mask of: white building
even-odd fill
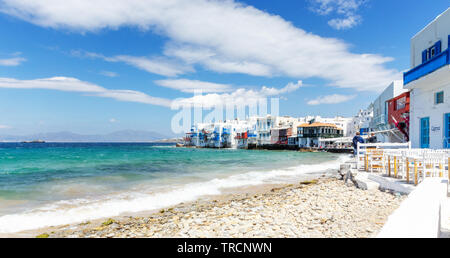
[[[388,130],[393,128],[389,125],[388,120],[389,119],[388,114],[389,109],[387,101],[393,98],[398,96],[403,93],[409,91],[403,88],[403,81],[399,80],[396,80],[389,85],[377,98],[373,103],[373,118],[369,126],[374,131],[383,131]],[[393,132],[385,132],[376,134],[378,142],[400,142],[404,137]]]
[[[250,130],[254,130],[256,127],[256,119],[252,119],[242,120],[237,119],[233,120],[206,123],[201,123],[194,125],[190,133],[186,134],[190,139],[189,141],[191,145],[200,147],[221,148],[238,148],[238,143],[237,134],[239,133],[246,132]]]
[[[349,128],[351,125],[353,121],[353,118],[349,118],[337,116],[338,117],[330,118],[322,118],[317,121],[324,123],[333,124],[337,126],[339,128],[343,130],[343,136],[351,136],[351,134],[349,132]]]
[[[289,127],[293,127],[293,134],[297,135],[297,130],[296,125],[300,124],[299,119],[287,116],[276,116],[268,115],[264,117],[256,117],[256,125],[257,143],[260,145],[268,144],[272,144],[271,137],[271,129]]]
[[[237,119],[233,120],[205,123],[199,123],[193,126],[190,132],[186,133],[185,144],[189,146],[216,148],[247,148],[249,144],[256,145],[277,144],[298,145],[298,134],[297,130],[299,125],[315,121],[334,125],[345,133],[352,119],[352,118],[337,117],[333,118],[323,118],[319,116],[309,116],[301,118],[296,118],[288,116],[276,116],[268,115],[263,117],[251,117],[244,120]]]
[[[312,121],[317,122],[333,124],[342,129],[343,131],[344,136],[349,136],[349,128],[353,122],[353,118],[351,117],[344,117],[338,116],[331,118],[324,118],[320,116],[308,116],[304,117],[298,118],[298,122],[301,124],[308,123]]]
[[[431,148],[435,149],[444,148],[450,148],[450,60],[449,56],[450,22],[450,7],[411,39],[411,70],[404,74],[404,88],[411,90],[410,101],[410,138],[413,148]]]
[[[364,110],[359,110],[358,114],[354,117],[353,116],[352,120],[348,126],[346,134],[343,135],[351,137],[357,133],[355,132],[361,132],[365,133],[369,131],[371,121],[372,121],[374,113],[373,112],[373,104],[370,104],[368,108]]]
[[[261,145],[264,144],[270,144],[271,140],[271,136],[270,133],[271,129],[275,127],[276,125],[276,117],[274,116],[268,115],[264,117],[257,117],[256,121],[257,143]]]

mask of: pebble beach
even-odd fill
[[[352,185],[345,185],[343,181],[332,177],[322,177],[316,180],[304,181],[293,184],[267,187],[252,193],[234,193],[215,198],[206,199],[188,203],[184,203],[146,215],[120,217],[95,221],[88,221],[75,225],[68,225],[48,228],[34,233],[37,237],[76,238],[167,238],[176,237],[199,238],[207,237],[276,238],[364,238],[376,236],[390,215],[406,197],[398,194],[377,190],[364,191]]]

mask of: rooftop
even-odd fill
[[[449,8],[440,14],[432,21],[428,24],[422,29],[412,37],[412,39],[416,38],[419,34],[425,30],[438,20],[440,17],[448,13],[450,13],[450,8]]]
[[[315,123],[305,123],[298,126],[299,127],[333,127],[339,129],[335,124],[323,123],[317,122],[313,122]]]

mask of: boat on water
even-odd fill
[[[45,143],[45,141],[43,140],[33,140],[31,141],[24,141],[20,143]]]

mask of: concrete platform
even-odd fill
[[[380,184],[369,179],[369,175],[368,173],[364,173],[358,172],[354,179],[357,187],[364,190],[376,190],[380,189]]]
[[[388,177],[384,175],[380,174],[371,173],[358,171],[353,169],[351,174],[355,175],[353,179],[356,186],[364,190],[370,190],[374,189],[387,190],[404,194],[410,194],[416,187],[411,183],[407,183],[405,180]]]
[[[448,199],[441,202],[440,210],[440,214],[439,223],[440,221],[439,236],[441,238],[450,238],[450,198],[446,198]]]
[[[381,190],[390,190],[396,192],[398,192],[404,194],[409,194],[416,189],[416,185],[415,187],[413,183],[407,183],[406,180],[389,177],[381,174],[367,173],[368,175],[368,179],[379,184]]]
[[[393,214],[389,216],[388,220],[377,237],[380,238],[436,238],[441,236],[441,222],[444,227],[444,231],[447,225],[444,218],[448,215],[447,210],[441,209],[441,202],[448,202],[447,192],[448,184],[448,180],[441,178],[426,178],[423,182],[419,184],[415,190],[410,193],[408,197]]]

